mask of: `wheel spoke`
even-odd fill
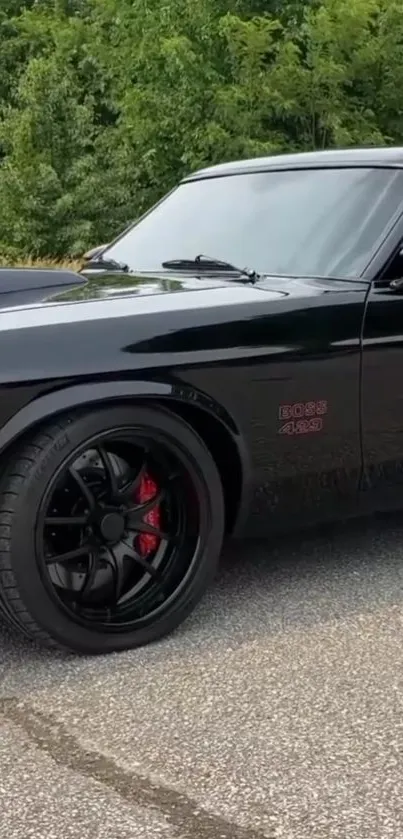
[[[109,487],[112,497],[117,497],[119,494],[119,490],[117,478],[114,470],[110,455],[104,447],[100,445],[101,446],[96,447],[100,457],[104,468]]]
[[[109,560],[106,558],[112,568],[114,580],[115,596],[115,604],[117,605],[121,597],[122,592],[124,584],[123,565],[119,563],[114,552],[110,546],[107,549],[109,556]]]
[[[156,578],[160,577],[161,575],[160,571],[153,566],[144,558],[136,551],[125,542],[124,544],[126,549],[124,556],[124,559],[129,559],[133,561],[137,564],[141,566],[151,577]]]
[[[88,516],[74,516],[68,517],[54,516],[50,516],[45,518],[45,525],[56,526],[72,525],[77,526],[84,526],[88,520]]]
[[[69,472],[74,481],[77,483],[91,510],[95,509],[96,503],[95,498],[90,488],[86,483],[82,477],[79,472],[72,467],[70,467]]]
[[[142,479],[146,476],[147,472],[147,464],[145,460],[140,469],[132,479],[119,489],[118,496],[120,500],[128,502],[132,501],[136,491],[140,486]]]
[[[155,496],[146,502],[137,505],[130,508],[127,512],[129,519],[129,523],[134,517],[140,517],[142,518],[150,512],[164,500],[165,496],[165,490],[160,490]]]
[[[143,533],[156,536],[158,538],[162,541],[173,541],[176,537],[168,533],[166,533],[151,525],[145,522],[136,520],[132,525],[129,520],[129,529],[134,532],[139,533]]]
[[[77,548],[63,553],[45,557],[46,564],[48,565],[64,563],[82,557],[91,553],[91,547],[89,544],[85,544]]]
[[[88,570],[86,575],[84,581],[83,585],[80,591],[80,599],[82,599],[91,589],[93,585],[97,571],[99,570],[99,564],[100,556],[99,551],[91,551],[89,554]]]
[[[181,477],[181,475],[179,471],[175,471],[168,475],[167,480],[169,482],[173,482],[177,480]]]

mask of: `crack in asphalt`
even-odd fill
[[[74,736],[68,733],[63,723],[34,708],[26,702],[13,698],[0,698],[0,715],[23,730],[30,742],[60,766],[82,776],[97,781],[116,793],[129,804],[157,809],[169,824],[180,833],[181,839],[275,839],[275,833],[270,833],[252,828],[245,828],[207,811],[186,795],[165,786],[159,785],[132,771],[127,771],[115,763],[113,759],[97,751],[88,749]]]

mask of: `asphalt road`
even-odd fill
[[[0,629],[0,839],[198,839],[383,839],[403,837],[403,518],[338,527],[321,534],[300,535],[273,543],[253,543],[229,549],[215,587],[179,633],[151,648],[98,660],[57,657],[20,642]]]

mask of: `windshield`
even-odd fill
[[[182,183],[148,214],[105,251],[105,257],[126,263],[132,271],[157,271],[168,260],[193,259],[202,252],[239,266],[248,266],[263,274],[348,278],[361,276],[374,252],[390,226],[403,198],[402,172],[395,169],[345,168],[277,171],[214,177]]]

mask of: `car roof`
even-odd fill
[[[185,181],[226,175],[289,169],[312,168],[357,167],[378,167],[403,168],[403,147],[372,147],[370,148],[353,148],[337,150],[318,151],[290,154],[285,154],[227,162],[199,170],[186,177]]]

